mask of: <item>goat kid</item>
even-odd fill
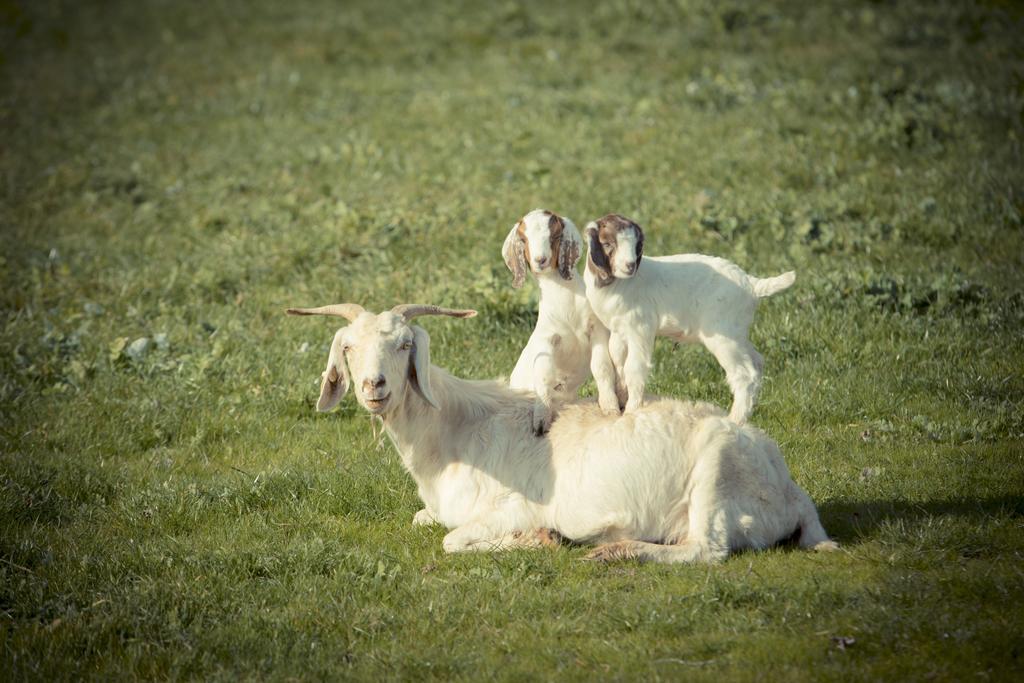
[[[608,350],[609,332],[593,313],[587,299],[584,285],[577,275],[575,266],[580,257],[580,234],[572,221],[545,210],[537,209],[527,214],[514,225],[503,243],[502,255],[513,276],[513,287],[522,287],[527,270],[534,275],[541,291],[537,323],[510,376],[509,387],[533,391],[537,396],[533,414],[533,427],[538,436],[547,431],[561,404],[576,398],[579,387],[593,374],[598,388],[599,404],[608,414],[618,414],[620,410],[615,384],[615,372]]]
[[[313,309],[290,309],[288,313],[342,316],[351,322],[334,335],[317,409],[325,412],[338,403],[350,383],[362,408],[380,418],[426,506],[413,517],[413,524],[439,523],[450,529],[442,542],[445,552],[535,547],[550,535],[536,532],[547,528],[580,543],[602,543],[588,557],[600,560],[631,558],[669,563],[719,561],[735,550],[764,548],[793,537],[804,548],[833,549],[808,495],[792,480],[776,444],[757,428],[734,425],[713,405],[658,399],[626,416],[606,416],[592,402],[566,405],[546,439],[532,438],[533,396],[492,381],[463,381],[430,364],[428,333],[409,322],[414,316],[427,314],[469,317],[475,312],[409,304],[375,315],[352,303]]]
[[[742,425],[751,415],[762,378],[763,358],[750,343],[748,334],[759,300],[788,288],[796,280],[793,270],[767,279],[755,278],[725,259],[697,254],[643,258],[644,231],[633,220],[611,213],[585,227],[590,246],[584,278],[587,298],[595,315],[610,331],[609,348],[619,384],[626,387],[625,412],[635,411],[643,405],[646,380],[649,375],[656,335],[666,336],[678,342],[701,342],[714,356],[725,371],[734,396],[729,418]]]

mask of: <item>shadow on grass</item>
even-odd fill
[[[895,500],[833,501],[818,505],[819,515],[830,536],[840,541],[866,540],[878,535],[882,527],[898,523],[915,525],[927,520],[937,518],[968,518],[976,522],[999,517],[1024,517],[1024,496],[1006,495],[988,498],[976,498],[952,499],[918,502]]]

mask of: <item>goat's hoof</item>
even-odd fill
[[[517,531],[513,533],[513,537],[523,546],[530,547],[558,547],[562,544],[563,538],[560,533],[553,529],[545,528],[540,528],[527,531]]]
[[[425,508],[418,511],[414,516],[412,520],[413,526],[425,526],[435,524],[437,523],[436,518]]]
[[[472,546],[471,543],[461,539],[457,536],[453,536],[453,532],[451,532],[442,539],[442,548],[446,554],[466,552],[470,550]]]
[[[539,408],[535,410],[532,423],[533,429],[536,436],[543,436],[549,431],[554,418],[553,413],[549,410],[545,408]]]
[[[609,562],[625,560],[636,559],[637,555],[633,548],[633,544],[629,541],[620,541],[616,542],[603,544],[597,547],[585,556],[585,560],[597,562]]]

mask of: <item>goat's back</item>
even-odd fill
[[[731,427],[721,410],[708,404],[663,399],[651,401],[638,411],[620,416],[605,416],[594,403],[578,403],[565,406],[552,427],[549,437],[554,478],[554,492],[550,506],[550,521],[562,534],[579,541],[613,540],[618,537],[656,541],[685,534],[685,514],[692,473],[700,460],[718,457],[719,444],[707,449],[709,427],[712,441],[718,437],[735,438]]]

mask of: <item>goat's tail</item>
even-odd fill
[[[789,271],[780,275],[769,278],[752,278],[753,290],[756,297],[763,298],[773,295],[788,288],[795,282],[796,276],[795,271]]]

